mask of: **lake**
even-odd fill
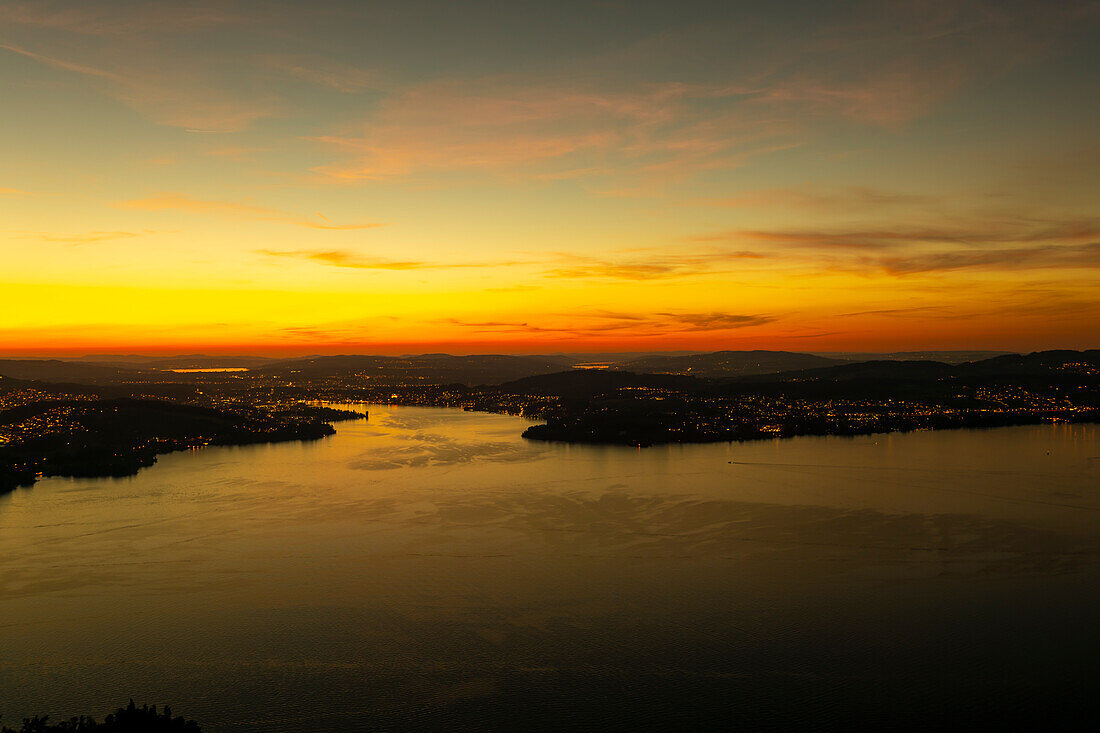
[[[1093,713],[1093,685],[1100,675],[1100,430],[1089,424],[645,448],[578,446],[524,441],[522,418],[451,410],[370,405],[370,421],[337,423],[337,435],[318,441],[170,453],[131,479],[50,479],[0,498],[0,711],[9,725],[31,713],[103,715],[128,700],[170,705],[210,731],[686,729],[840,729],[852,723],[893,728],[961,727],[990,718],[1007,727],[1064,727]]]

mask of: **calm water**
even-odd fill
[[[920,729],[992,716],[1014,727],[1056,727],[1088,713],[1100,665],[1100,431],[1081,425],[638,449],[537,444],[522,441],[523,419],[437,409],[372,406],[370,422],[339,424],[337,435],[317,443],[211,449],[170,455],[130,480],[48,480],[0,499],[0,711],[8,724],[29,713],[102,715],[125,700],[168,702],[212,731],[255,730],[685,728],[843,727],[847,721]]]

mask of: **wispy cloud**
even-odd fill
[[[313,85],[346,93],[357,93],[378,88],[381,84],[380,72],[370,69],[366,69],[330,58],[315,55],[293,54],[268,54],[255,57],[251,60],[258,67],[280,73]]]
[[[955,313],[952,309],[945,306],[915,306],[909,307],[858,311],[838,314],[832,317],[839,318],[853,318],[869,316],[890,317],[908,317],[925,318],[929,316],[938,314],[947,317],[955,317]]]
[[[209,157],[226,159],[238,162],[243,162],[249,160],[256,155],[260,153],[267,152],[269,148],[240,146],[227,146],[206,150],[202,154]]]
[[[744,328],[773,322],[777,319],[768,315],[755,314],[751,315],[716,312],[709,313],[662,313],[658,315],[671,319],[673,322],[685,325],[695,331],[717,331]]]
[[[0,49],[26,57],[57,69],[74,72],[110,81],[118,82],[124,79],[120,75],[101,69],[40,54],[12,45],[0,44]]]
[[[737,229],[687,236],[685,240],[696,243],[714,243],[741,244],[766,242],[780,247],[828,250],[877,250],[923,244],[948,244],[972,246],[1045,242],[1080,242],[1100,238],[1100,218],[1089,217],[1046,218],[1005,215],[993,220],[968,220],[953,224],[916,225],[904,223],[886,224],[845,229],[837,228],[786,230],[761,230]]]
[[[271,257],[310,261],[315,263],[344,268],[372,270],[412,270],[430,268],[435,266],[423,261],[413,260],[397,260],[374,257],[368,257],[341,250],[318,251],[314,250],[257,250],[257,253]]]
[[[467,261],[463,262],[432,262],[421,260],[397,260],[389,258],[369,256],[345,250],[274,250],[262,249],[255,252],[270,257],[303,260],[317,264],[343,268],[369,270],[408,270],[503,267],[522,263],[510,261],[492,262]]]
[[[1014,2],[1010,8],[962,0],[863,4],[833,12],[798,33],[729,36],[730,27],[659,27],[637,36],[633,50],[610,43],[615,49],[565,65],[534,60],[521,72],[465,76],[457,69],[446,77],[402,74],[376,66],[382,60],[347,48],[321,55],[309,34],[319,20],[356,15],[354,7],[340,5],[272,6],[219,2],[169,3],[6,2],[0,8],[5,50],[73,74],[158,123],[204,132],[237,132],[271,116],[300,117],[312,111],[296,97],[291,80],[344,94],[377,93],[378,104],[356,108],[356,120],[329,123],[304,133],[333,151],[336,159],[312,169],[323,180],[348,183],[409,178],[456,171],[538,181],[592,178],[592,190],[612,195],[637,195],[700,171],[740,166],[748,157],[789,148],[814,137],[812,118],[824,116],[895,128],[925,114],[971,81],[993,76],[1056,45],[1058,38],[1095,12],[1095,2]],[[656,50],[671,45],[688,68],[652,73]],[[237,44],[195,43],[201,35],[229,30],[238,36]],[[371,13],[373,23],[391,22],[390,13]]]
[[[137,231],[123,231],[92,231],[84,233],[72,234],[27,233],[22,236],[40,241],[54,243],[85,244],[145,236],[155,233],[149,230]]]
[[[238,25],[249,21],[248,15],[233,12],[231,4],[222,2],[200,2],[186,3],[156,2],[122,5],[105,3],[51,3],[15,0],[0,7],[0,23],[116,39],[136,33],[181,33],[228,25]]]
[[[828,332],[817,332],[797,334],[792,334],[788,333],[782,335],[784,339],[807,339],[824,338],[839,335],[846,333],[842,331],[832,331]]]
[[[297,225],[316,229],[340,231],[370,229],[381,227],[386,225],[383,223],[372,223],[339,225],[319,223],[309,220],[304,219],[294,221]]]
[[[327,218],[318,213],[318,220],[277,209],[248,203],[228,201],[198,199],[182,194],[165,194],[154,197],[122,201],[113,204],[114,208],[147,211],[158,211],[173,210],[204,214],[214,214],[290,223],[299,226],[316,229],[329,230],[359,230],[377,228],[386,224],[378,222],[370,222],[350,224],[332,224]]]
[[[1100,242],[1082,245],[1042,246],[930,253],[905,256],[885,256],[862,259],[859,264],[867,267],[881,269],[893,275],[905,275],[978,268],[996,270],[1022,270],[1056,268],[1100,268]]]
[[[618,259],[609,259],[561,253],[557,256],[561,264],[547,269],[542,273],[544,277],[558,279],[579,279],[656,280],[688,277],[729,271],[734,263],[764,259],[769,255],[747,250],[726,250],[686,253],[653,250]]]
[[[700,313],[679,313],[673,312],[639,313],[588,312],[579,314],[537,315],[521,321],[478,321],[455,318],[440,319],[440,323],[455,325],[479,334],[486,333],[520,335],[541,335],[571,337],[587,337],[613,334],[618,337],[645,338],[684,334],[728,331],[764,325],[778,320],[774,316],[762,314],[737,314],[722,312]]]
[[[1004,9],[965,0],[958,2],[910,2],[863,4],[827,15],[833,22],[813,22],[804,33],[731,40],[728,27],[657,33],[642,39],[633,52],[607,53],[568,73],[534,69],[520,73],[429,80],[387,89],[379,105],[357,122],[313,138],[329,147],[339,158],[313,170],[325,180],[348,183],[419,177],[441,172],[481,173],[527,180],[594,179],[591,189],[611,195],[648,195],[663,184],[702,171],[740,166],[749,156],[788,149],[812,139],[822,118],[897,130],[931,111],[972,81],[993,77],[1050,48],[1079,21],[1088,3],[1069,3],[1052,10],[1049,3],[1025,2]],[[654,58],[671,58],[692,69],[699,59],[707,59],[706,68],[670,77],[667,69],[652,68]],[[888,203],[870,192],[853,190],[848,197]]]
[[[280,95],[254,87],[249,92],[228,85],[222,71],[232,52],[213,51],[203,45],[201,52],[181,38],[222,28],[251,29],[263,22],[263,13],[241,12],[230,3],[113,3],[13,2],[0,5],[0,24],[6,35],[0,49],[24,56],[50,68],[75,74],[97,89],[158,123],[201,132],[232,132],[242,130],[259,119],[278,113],[282,107]]]
[[[482,288],[482,292],[493,293],[505,293],[528,292],[542,289],[538,286],[527,284],[518,284],[516,285]]]
[[[307,5],[222,2],[141,2],[137,3],[29,2],[14,1],[0,4],[0,48],[36,61],[51,68],[79,75],[89,84],[155,122],[196,132],[227,133],[243,131],[259,120],[286,113],[295,107],[288,81],[296,79],[315,87],[342,92],[361,92],[378,85],[378,72],[315,53],[265,53],[256,49],[270,47],[270,38],[278,38],[280,47],[295,47],[307,36],[302,30],[319,21],[333,23],[354,10],[324,3]],[[208,41],[218,33],[234,34],[233,44]]]
[[[961,219],[954,223],[922,225],[902,224],[858,227],[787,230],[729,230],[689,236],[684,240],[696,244],[753,246],[776,260],[815,268],[819,271],[877,272],[895,276],[962,270],[1022,270],[1100,266],[1100,219],[1092,217],[1054,217],[1005,215],[995,218]]]
[[[596,175],[608,170],[670,173],[670,169],[717,167],[761,143],[783,135],[788,129],[776,121],[714,111],[714,101],[736,97],[744,91],[723,85],[651,84],[610,91],[547,78],[511,76],[429,82],[394,91],[383,100],[377,113],[359,127],[316,139],[345,154],[343,160],[314,169],[322,177],[349,182],[412,176],[428,172],[468,170],[547,180]]]
[[[945,197],[941,195],[912,194],[859,186],[849,186],[834,188],[804,186],[799,188],[774,188],[748,191],[724,198],[711,198],[692,201],[696,205],[727,208],[772,207],[819,211],[824,210],[864,211],[892,207],[907,207],[937,205],[943,203]]]
[[[755,99],[756,103],[779,107],[788,107],[812,114],[839,114],[864,123],[887,126],[898,126],[926,113],[938,102],[949,96],[966,82],[964,70],[948,62],[942,62],[931,68],[898,64],[892,69],[870,74],[853,81],[823,79],[808,73],[805,78],[796,78],[765,90]]]
[[[228,201],[206,200],[197,199],[181,194],[165,194],[160,196],[138,199],[120,201],[113,204],[114,208],[150,211],[175,210],[202,213],[217,213],[249,216],[263,218],[280,218],[285,214],[277,210],[261,206]]]
[[[853,15],[818,24],[808,34],[788,43],[777,43],[767,56],[774,69],[758,100],[781,109],[787,106],[806,115],[837,114],[861,122],[895,128],[927,113],[974,80],[992,78],[1057,47],[1060,38],[1097,15],[1097,4],[1089,0],[1053,4],[1032,0],[1026,0],[1006,6],[966,0],[899,1],[856,5]]]
[[[83,75],[109,95],[158,123],[203,133],[222,133],[240,131],[259,119],[273,115],[280,109],[281,103],[276,95],[261,92],[249,98],[220,88],[196,67],[173,65],[149,51],[150,59],[136,53],[130,58],[117,59],[102,65],[94,65],[36,52],[12,45],[0,44],[0,49],[27,57],[52,68]]]

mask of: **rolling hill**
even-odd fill
[[[656,355],[617,363],[615,368],[642,373],[674,374],[713,378],[734,377],[759,374],[771,374],[843,364],[845,360],[794,352],[757,350],[753,351],[720,351],[710,353],[672,356]]]

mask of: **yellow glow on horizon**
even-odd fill
[[[520,351],[763,348],[794,350],[1095,347],[1100,336],[1100,219],[1094,206],[1100,195],[1089,87],[1070,63],[1076,20],[1052,11],[1043,29],[1009,11],[997,24],[963,7],[937,17],[898,9],[907,22],[878,30],[905,37],[897,48],[858,42],[883,19],[859,8],[837,25],[829,54],[796,40],[805,19],[776,11],[774,27],[739,12],[684,27],[665,12],[632,29],[614,21],[596,52],[572,34],[546,44],[535,26],[524,54],[435,56],[446,43],[399,39],[423,20],[394,11],[388,22],[365,28],[355,9],[335,2],[242,21],[231,13],[194,16],[183,9],[61,3],[62,13],[27,4],[0,14],[0,91],[8,114],[0,117],[6,152],[0,164],[0,353],[195,348],[320,351],[425,348]],[[1019,37],[1006,28],[1043,36],[1031,54],[999,54]],[[767,32],[768,55],[729,38]],[[1043,79],[1042,92],[1008,76],[1019,67]],[[658,38],[671,56],[636,52]]]

